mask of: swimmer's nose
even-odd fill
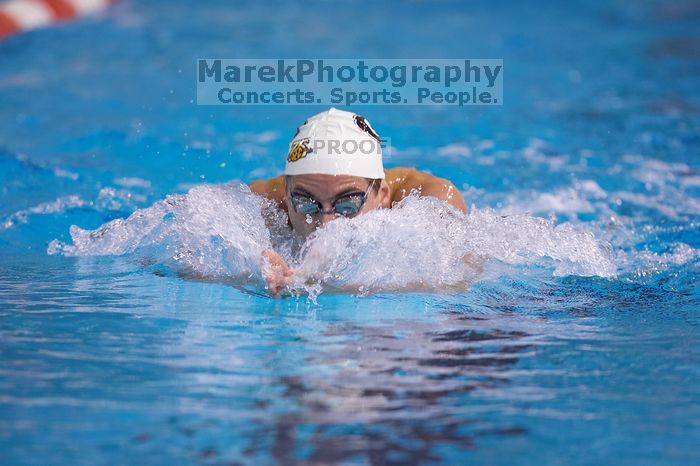
[[[330,221],[335,219],[337,216],[334,214],[329,214],[325,213],[321,215],[320,221],[321,225],[324,225]]]

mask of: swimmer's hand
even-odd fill
[[[275,251],[271,249],[267,249],[262,252],[262,256],[267,260],[268,266],[265,273],[266,287],[272,297],[279,298],[282,292],[290,282],[294,274],[294,270],[290,268],[284,259]]]

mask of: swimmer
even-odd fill
[[[332,108],[309,118],[297,131],[291,142],[284,174],[271,179],[254,181],[248,184],[253,192],[271,200],[288,215],[290,225],[297,234],[306,237],[317,228],[341,216],[353,217],[374,209],[389,208],[414,192],[421,196],[433,196],[466,213],[466,203],[458,189],[447,179],[439,178],[413,168],[402,167],[387,169],[383,168],[380,139],[366,119],[353,113]],[[262,253],[270,265],[266,278],[268,290],[272,296],[279,297],[281,292],[290,281],[294,272],[276,251],[269,249]]]

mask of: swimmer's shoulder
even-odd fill
[[[420,171],[413,167],[394,167],[396,168],[385,169],[385,177],[386,181],[389,186],[392,197],[392,201],[398,201],[409,195],[412,189],[420,189],[421,183],[425,181],[428,174]]]
[[[440,178],[412,167],[398,167],[385,170],[386,181],[390,188],[392,203],[397,202],[411,194],[411,190],[416,190],[420,195],[436,197],[447,202],[463,212],[467,211],[465,200],[454,184],[449,180],[444,178]]]
[[[280,207],[284,209],[286,207],[284,202],[285,188],[284,176],[282,175],[276,177],[264,180],[257,180],[249,183],[250,190],[256,194],[274,201]]]

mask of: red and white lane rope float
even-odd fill
[[[110,5],[115,0],[11,0],[9,1],[0,1],[0,39],[20,32],[70,20],[74,18],[99,11]]]

